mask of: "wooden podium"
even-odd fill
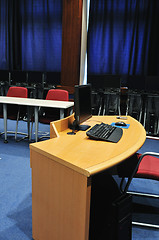
[[[146,134],[142,125],[137,121],[131,117],[128,116],[125,122],[130,125],[128,129],[123,129],[123,135],[118,143],[114,143],[91,140],[86,136],[86,132],[80,131],[75,134],[77,135],[69,135],[66,133],[72,131],[67,127],[73,122],[74,118],[73,115],[66,118],[51,123],[50,128],[50,135],[52,139],[46,141],[30,144],[30,157],[32,172],[32,217],[33,239],[38,240],[89,240],[89,234],[90,207],[91,199],[91,177],[102,172],[114,167],[119,163],[123,161],[135,153],[143,144],[146,138]],[[85,123],[92,126],[101,121],[110,124],[119,120],[115,116],[94,116]]]

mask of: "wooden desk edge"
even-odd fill
[[[120,163],[126,159],[128,158],[124,156],[126,155],[126,153],[122,153],[124,154],[119,155],[116,157],[111,159],[110,163],[109,164],[107,160],[107,166],[105,166],[105,162],[95,165],[94,166],[87,169],[86,170],[91,174],[89,175],[93,175],[99,172],[103,171],[112,167],[119,164]],[[140,148],[140,147],[137,148],[135,144],[134,146],[131,150],[131,154],[129,151],[130,154],[129,157],[136,153]],[[143,136],[140,141],[141,141],[141,147],[144,143],[146,138],[146,134],[145,132],[145,137]],[[113,161],[113,165],[112,163]]]
[[[90,176],[95,174],[99,172],[112,167],[118,164],[127,158],[125,157],[126,153],[124,153],[112,159],[111,160],[109,164],[108,161],[106,166],[105,163],[106,162],[99,163],[101,164],[97,164],[92,167],[85,169],[85,171],[82,169],[80,169],[80,172],[89,177]],[[59,137],[59,133],[67,129],[69,125],[73,123],[74,119],[74,114],[72,114],[72,115],[60,120],[55,121],[50,123],[50,138]],[[145,134],[141,135],[140,138],[140,145],[138,148],[135,144],[131,150],[130,156],[131,156],[136,153],[144,143],[146,138],[146,133],[146,132],[143,126],[141,124],[141,128],[143,128],[143,131]],[[136,121],[140,124],[137,120],[133,119]],[[74,169],[74,164],[73,166],[71,165]],[[79,167],[78,170],[79,172]],[[113,165],[112,163],[113,161]],[[138,143],[137,144],[138,146]],[[77,170],[77,167],[76,168]]]
[[[32,151],[37,152],[37,153],[46,157],[54,161],[59,163],[60,164],[66,166],[64,167],[68,167],[68,168],[73,170],[87,177],[90,177],[90,173],[87,169],[83,169],[76,166],[59,158],[51,155],[51,154],[48,153],[38,148],[38,149],[34,146],[34,142],[33,144],[30,144],[30,155],[32,155]],[[30,166],[32,169],[32,161],[31,163],[32,156],[30,159]]]
[[[80,168],[70,163],[52,155],[46,152],[45,152],[39,148],[34,147],[34,145],[30,144],[30,149],[40,153],[57,162],[82,174],[88,177],[97,173],[101,171],[103,171],[112,167],[118,164],[127,158],[127,156],[132,156],[135,152],[139,150],[139,149],[143,144],[145,142],[146,136],[146,132],[143,126],[141,124],[141,128],[143,128],[143,133],[145,133],[145,134],[141,134],[139,141],[131,148],[131,152],[129,148],[127,151],[115,157],[110,159],[111,160],[106,162],[108,163],[103,162],[95,165],[86,169]],[[74,114],[71,115],[63,119],[55,121],[50,123],[50,138],[54,138],[59,137],[59,133],[67,129],[69,125],[73,123],[74,119]],[[49,141],[51,140],[46,140]]]
[[[50,139],[54,138],[59,137],[59,133],[67,129],[69,125],[71,125],[73,123],[74,119],[74,114],[71,115],[63,119],[58,120],[50,123]],[[67,162],[61,159],[54,156],[54,157],[50,154],[46,152],[44,154],[44,151],[36,148],[35,146],[34,148],[34,144],[30,144],[30,150],[33,150],[44,155],[53,160],[66,166],[67,167],[72,169],[76,171],[85,176],[90,177],[90,175],[89,171],[78,167]],[[31,162],[30,165],[32,165]]]

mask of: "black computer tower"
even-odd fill
[[[104,173],[101,174],[93,177],[92,180],[91,201],[90,218],[89,240],[131,240],[132,236],[132,200],[131,196],[127,194],[123,195],[121,193],[116,182],[111,175]]]
[[[124,240],[122,239],[130,240],[132,235],[132,199],[131,195],[130,195],[126,194],[128,195],[123,195],[121,196],[112,203],[113,219],[113,224],[112,228],[113,232],[113,240]]]

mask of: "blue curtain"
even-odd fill
[[[21,70],[30,70],[51,71],[55,71],[60,72],[61,70],[62,27],[62,0],[0,0],[0,69],[12,70],[16,69]]]
[[[8,7],[8,0],[1,0],[0,3],[0,69],[7,70],[9,67],[9,39],[8,32],[9,24]]]
[[[154,41],[151,36],[156,32],[158,32],[158,27],[156,23],[158,23],[159,1],[145,0],[91,0],[90,9],[90,16],[88,38],[88,73],[95,74],[133,74],[146,75],[152,66],[152,61],[151,53],[155,46],[158,51],[158,42],[154,46]],[[153,61],[159,63],[158,53]],[[154,72],[158,71],[156,66]]]
[[[62,37],[62,0],[20,0],[21,20],[21,52],[22,70],[31,70],[54,71],[61,71],[61,59]]]

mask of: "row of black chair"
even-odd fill
[[[157,94],[151,94],[147,93],[147,94],[143,93],[133,92],[129,91],[131,92],[128,92],[126,102],[125,113],[122,112],[123,115],[129,115],[133,117],[143,124],[146,130],[148,135],[157,136],[159,136],[159,107],[158,109],[159,103],[159,95]],[[121,99],[122,96],[120,91],[114,92],[107,92],[109,91],[102,92],[98,92],[92,91],[92,110],[94,115],[120,115],[122,106]]]
[[[0,95],[6,95],[10,86],[12,86],[27,87],[29,94],[30,97],[37,98],[45,98],[48,90],[51,89],[55,88],[56,86],[60,84],[60,72],[52,72],[32,71],[16,71],[0,70]]]
[[[123,86],[127,86],[130,90],[152,92],[159,92],[159,76],[153,76],[131,75],[119,75],[105,74],[95,75],[88,74],[88,80],[87,78],[88,83],[91,83],[93,90],[97,91],[100,90],[112,89],[119,88]],[[6,70],[0,70],[0,86],[9,84],[9,86],[13,85],[26,87],[27,86],[34,87],[39,85],[45,88],[52,88],[55,86],[60,84],[60,72],[52,72],[46,71],[48,72],[40,71],[24,71],[16,70],[12,71]]]
[[[140,92],[153,93],[159,93],[159,76],[154,76],[134,75],[113,75],[107,74],[99,75],[91,74],[93,75],[88,75],[88,83],[91,83],[92,87],[94,91],[104,91],[108,89],[115,89],[123,87],[128,87],[128,89],[137,92],[135,91],[142,93]]]
[[[106,91],[102,92],[103,91],[96,92],[98,91],[92,91],[92,111],[93,115],[120,115],[120,93],[119,91],[113,92]]]
[[[158,106],[159,98],[159,76],[136,76],[131,75],[127,76],[113,75],[104,74],[102,75],[88,75],[88,82],[91,83],[93,91],[92,92],[93,114],[100,115],[118,115],[123,114],[129,115],[135,118],[143,124],[146,129],[148,135],[159,135],[159,110]]]
[[[128,93],[127,107],[126,114],[132,116],[142,123],[145,128],[148,135],[157,136],[159,136],[159,107],[158,109],[159,103],[159,96],[158,94],[146,93],[148,94],[142,93],[144,94],[134,93],[130,93],[129,95]]]

